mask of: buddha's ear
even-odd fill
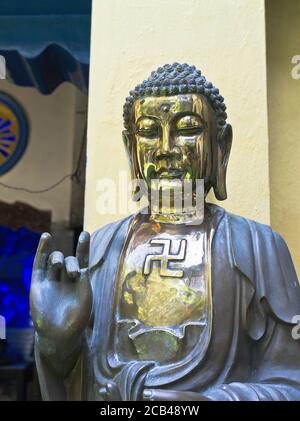
[[[123,142],[126,150],[127,156],[129,160],[129,164],[131,168],[132,166],[132,151],[134,138],[133,134],[129,131],[128,130],[124,130],[122,133]]]
[[[213,186],[215,195],[218,200],[224,200],[227,198],[226,183],[226,178],[227,166],[231,148],[232,142],[232,129],[231,125],[227,124],[218,132],[217,139],[216,161],[215,174],[215,181]]]
[[[137,160],[136,151],[134,147],[134,143],[135,139],[133,133],[128,130],[124,130],[122,133],[123,140],[125,147],[127,156],[129,163],[131,174],[131,178],[133,182],[140,179],[140,175],[139,173]],[[140,199],[135,199],[136,193],[140,190],[134,182],[132,194],[135,201]]]

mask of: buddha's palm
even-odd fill
[[[61,252],[57,251],[52,252],[52,239],[50,234],[44,233],[41,237],[34,263],[30,294],[30,305],[32,318],[41,343],[46,343],[45,348],[53,349],[54,353],[62,352],[67,354],[73,350],[64,348],[76,348],[82,333],[87,325],[90,317],[92,305],[92,292],[90,287],[88,266],[89,256],[89,246],[90,238],[88,232],[82,232],[78,241],[76,257],[72,256],[65,258]]]

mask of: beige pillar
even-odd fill
[[[300,123],[299,112],[300,90],[300,0],[288,0],[284,2],[277,0],[268,0],[266,4],[267,46],[269,117],[270,157],[271,216],[271,223],[273,228],[283,235],[290,249],[299,276],[300,274],[300,200],[299,196],[300,190]]]
[[[124,216],[120,210],[114,215],[101,215],[96,211],[99,200],[98,182],[101,177],[110,177],[118,182],[119,170],[127,171],[127,162],[121,138],[123,101],[130,89],[147,77],[150,71],[163,64],[177,61],[193,64],[202,70],[203,74],[220,89],[228,108],[228,121],[233,125],[234,138],[228,176],[228,200],[221,203],[225,208],[238,214],[266,223],[270,223],[267,109],[265,31],[264,0],[150,0],[113,0],[105,1],[93,0],[93,7],[89,102],[87,179],[85,221],[86,228],[91,231],[111,221]]]

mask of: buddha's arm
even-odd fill
[[[262,254],[266,265],[270,268],[269,272],[265,272],[264,278],[256,281],[262,283],[255,288],[261,292],[256,301],[265,303],[264,309],[266,320],[266,329],[261,339],[256,342],[253,347],[252,363],[252,375],[248,383],[233,383],[220,386],[207,391],[206,396],[216,400],[300,400],[300,340],[293,338],[292,331],[293,327],[292,322],[293,317],[300,314],[300,288],[291,257],[285,242],[277,233],[273,233],[274,242],[269,245],[268,253]]]
[[[63,377],[53,370],[49,365],[46,359],[44,358],[36,339],[35,350],[35,359],[38,372],[39,376],[39,381],[43,400],[47,401],[52,400],[66,400],[66,392]]]
[[[59,251],[52,252],[52,236],[45,232],[41,237],[34,262],[30,292],[30,306],[32,318],[36,331],[35,350],[37,367],[43,398],[49,400],[63,400],[66,396],[64,384],[70,375],[77,362],[82,349],[84,334],[91,315],[93,295],[90,284],[89,269],[89,255],[90,237],[87,232],[82,232],[79,238],[75,256],[66,257]]]
[[[80,341],[72,352],[68,354],[67,358],[62,355],[63,353],[55,359],[53,357],[50,359],[46,357],[50,350],[45,350],[45,345],[36,336],[35,347],[35,358],[43,400],[59,401],[64,400],[80,400],[80,385],[81,379],[79,378],[80,374],[80,366],[82,351],[82,341]]]
[[[266,320],[266,329],[261,339],[256,342],[253,347],[253,355],[252,376],[249,383],[233,383],[219,386],[208,391],[206,395],[212,399],[221,400],[300,400],[300,339],[296,340],[292,334],[293,326],[292,321],[293,317],[300,314],[300,288],[291,257],[285,242],[277,233],[272,233],[274,242],[269,245],[268,253],[262,254],[266,265],[271,269],[265,273],[264,279],[260,279],[255,283],[262,282],[256,289],[261,291],[256,301],[265,303],[264,309]]]
[[[206,396],[214,400],[235,400],[239,401],[248,400],[260,401],[267,400],[300,400],[300,341],[293,339],[291,332],[293,327],[273,320],[269,320],[269,325],[266,333],[264,339],[258,342],[257,348],[254,352],[254,361],[253,374],[249,383],[242,383],[236,382],[212,388],[205,393]]]

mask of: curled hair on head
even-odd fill
[[[130,114],[132,106],[135,100],[148,96],[170,96],[180,94],[201,94],[205,96],[212,107],[216,114],[217,126],[219,130],[225,126],[227,117],[224,99],[219,93],[219,89],[215,88],[211,82],[207,81],[200,71],[196,67],[185,64],[174,63],[172,64],[166,64],[156,70],[151,72],[149,78],[145,80],[131,91],[126,99],[123,109],[124,126],[126,130],[130,130]]]

